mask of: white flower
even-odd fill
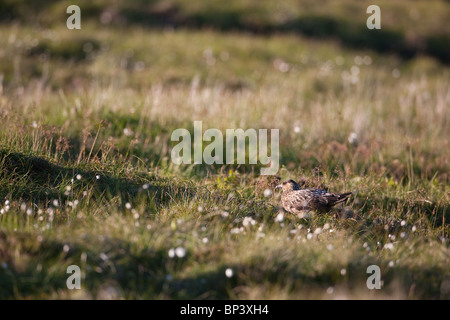
[[[225,274],[227,278],[229,278],[233,277],[234,273],[234,272],[231,268],[227,268],[225,271]]]
[[[168,254],[168,255],[170,258],[174,258],[175,256],[175,250],[176,249],[173,248],[169,249]]]
[[[406,221],[404,220],[401,221],[401,226],[405,226],[406,225]]]
[[[357,133],[353,132],[352,131],[349,135],[348,140],[349,143],[353,145],[357,143],[358,139],[358,137]]]
[[[186,250],[182,247],[177,247],[175,250],[175,255],[179,258],[183,258],[186,254]]]
[[[345,268],[343,268],[340,270],[340,274],[343,276],[346,275],[346,271],[347,272]]]
[[[101,253],[100,256],[101,259],[105,261],[107,261],[109,259],[107,255],[105,253]]]
[[[361,65],[363,62],[363,58],[360,56],[355,56],[354,61],[356,65]]]
[[[372,58],[369,56],[364,56],[363,61],[365,65],[369,65],[372,64]]]
[[[125,128],[124,127],[123,132],[125,135],[126,136],[131,136],[135,133],[130,129],[128,128]]]
[[[263,193],[264,197],[270,197],[272,194],[272,190],[268,189],[265,189]]]
[[[256,222],[253,218],[249,217],[245,217],[243,221],[243,226],[246,227],[252,225],[252,226],[256,224]]]
[[[275,219],[276,222],[282,222],[284,219],[284,214],[281,212],[279,212]]]
[[[128,201],[125,205],[126,209],[131,209],[132,207],[130,203]]]

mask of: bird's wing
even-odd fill
[[[310,205],[311,201],[313,198],[313,194],[304,190],[296,190],[289,193],[284,197],[283,201],[284,207],[285,207],[297,210],[306,210],[310,209]]]

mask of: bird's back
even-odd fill
[[[320,212],[327,212],[335,205],[344,201],[349,197],[351,193],[336,194],[328,192],[324,190],[316,189],[303,189],[299,190],[293,190],[289,192],[283,194],[281,199],[283,207],[286,211],[296,214],[298,214],[303,211],[310,211],[312,210]]]

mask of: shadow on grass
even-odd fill
[[[248,294],[245,290],[268,290],[272,287],[283,288],[286,294],[308,295],[309,291],[324,294],[329,287],[341,287],[357,294],[366,291],[366,267],[371,264],[380,265],[383,271],[384,289],[382,295],[409,294],[411,286],[415,287],[414,296],[418,298],[438,299],[440,294],[439,288],[445,276],[444,270],[434,266],[410,269],[406,267],[387,268],[388,261],[369,261],[357,256],[352,257],[350,264],[346,266],[348,277],[343,277],[340,270],[343,266],[333,265],[314,270],[314,254],[306,260],[292,261],[273,259],[268,266],[263,253],[256,254],[248,260],[236,265],[218,265],[217,267],[179,278],[176,274],[183,274],[185,270],[191,269],[192,260],[188,253],[184,259],[175,259],[169,258],[165,249],[148,247],[137,251],[135,245],[127,241],[115,239],[109,239],[99,244],[93,239],[88,246],[76,245],[71,244],[68,252],[64,251],[65,242],[50,240],[37,241],[36,237],[25,234],[0,231],[0,257],[7,267],[0,268],[0,299],[25,298],[48,298],[57,293],[67,294],[66,280],[70,275],[66,273],[67,266],[74,264],[79,266],[83,273],[82,288],[86,290],[95,298],[99,296],[102,287],[109,283],[121,297],[130,298],[214,299],[230,299],[241,294]],[[225,271],[229,267],[235,272],[231,278],[226,278]],[[85,263],[79,260],[83,253],[87,256]],[[20,248],[20,256],[13,254]],[[258,294],[268,293],[261,291]]]
[[[186,197],[192,197],[195,191],[185,185],[178,185],[176,181],[171,181],[146,174],[137,174],[133,179],[127,178],[124,173],[122,177],[103,170],[98,171],[81,166],[67,167],[54,164],[43,158],[0,150],[0,199],[8,197],[9,200],[23,200],[37,203],[42,202],[47,202],[53,199],[59,199],[62,205],[68,198],[66,187],[75,184],[81,185],[86,190],[92,190],[92,200],[109,200],[118,196],[122,199],[122,203],[132,200],[140,196],[144,184],[146,184],[146,192],[143,200],[158,205],[166,202],[182,194]],[[145,195],[152,194],[151,198]]]

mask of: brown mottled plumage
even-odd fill
[[[296,215],[302,215],[306,211],[316,211],[320,213],[328,212],[333,206],[346,200],[352,194],[350,193],[336,194],[328,192],[324,190],[309,188],[311,189],[300,189],[300,186],[294,180],[288,180],[277,186],[277,188],[282,188],[283,192],[281,199],[282,205],[285,210]]]

